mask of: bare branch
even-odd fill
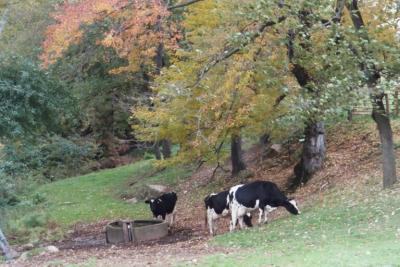
[[[190,0],[184,3],[178,4],[173,6],[169,6],[168,9],[169,10],[173,10],[179,8],[185,7],[198,2],[203,1],[205,0]]]

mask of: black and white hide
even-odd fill
[[[229,214],[229,191],[227,190],[216,194],[214,193],[207,196],[204,200],[206,211],[206,224],[208,225],[210,234],[215,236],[216,230],[216,225],[215,220],[221,217],[223,217]],[[251,214],[245,214],[243,217],[244,222],[248,227],[252,227]]]
[[[169,222],[170,227],[171,226],[175,220],[175,207],[177,200],[177,196],[175,192],[169,192],[171,193],[166,193],[157,198],[150,198],[144,202],[150,204],[150,208],[153,214],[154,218],[160,218],[160,217],[164,220],[170,221]]]
[[[230,230],[232,231],[235,229],[236,223],[232,223],[238,220],[241,228],[243,227],[243,216],[249,212],[259,209],[259,223],[267,223],[267,217],[268,213],[280,206],[284,207],[291,213],[295,215],[301,214],[294,199],[288,199],[279,189],[275,183],[264,181],[256,181],[248,184],[236,185],[229,190],[229,199],[231,207],[231,216]]]

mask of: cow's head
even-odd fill
[[[301,214],[301,213],[297,206],[297,202],[293,199],[288,199],[288,200],[285,205],[285,208],[291,213],[295,215],[297,215]]]
[[[157,207],[158,205],[159,207],[162,202],[162,200],[158,198],[154,199],[155,198],[151,198],[149,199],[148,199],[144,202],[151,205],[150,206],[150,207],[152,211],[155,211]]]
[[[213,196],[218,195],[214,193],[212,193],[210,194],[206,197],[205,196],[204,202],[206,209],[209,207],[213,206],[211,205]]]

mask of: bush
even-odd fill
[[[34,228],[41,227],[45,226],[48,220],[46,216],[41,214],[34,213],[23,218],[23,223],[26,228]]]
[[[94,158],[97,149],[96,145],[89,140],[84,140],[78,137],[69,139],[58,136],[44,137],[34,143],[24,143],[18,142],[5,145],[1,151],[2,159],[0,162],[0,206],[10,205],[14,205],[19,202],[18,195],[27,191],[37,184],[42,183],[89,172],[89,167]],[[38,204],[44,201],[43,196],[34,196],[33,203]]]
[[[4,175],[1,175],[1,172],[0,175],[0,207],[3,207],[7,205],[13,206],[20,202],[17,196],[16,187],[15,183],[11,180],[11,178]]]

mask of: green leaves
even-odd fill
[[[59,126],[59,119],[65,113],[61,108],[68,100],[68,95],[61,84],[50,77],[49,74],[42,71],[33,63],[16,56],[10,56],[0,55],[0,138],[15,139],[22,137],[31,136],[42,133],[45,131],[56,131]]]

